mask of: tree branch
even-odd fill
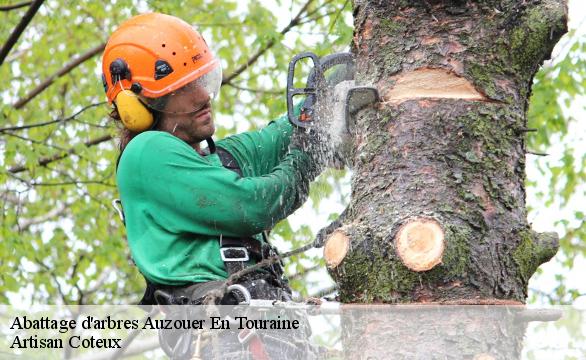
[[[527,150],[526,153],[529,154],[539,156],[549,156],[549,154],[547,153],[536,152]]]
[[[101,185],[107,187],[115,188],[116,185],[106,181],[111,178],[111,172],[103,176],[101,180],[84,180],[78,179],[73,177],[67,173],[56,168],[51,168],[48,164],[44,166],[48,169],[57,173],[63,177],[69,179],[69,181],[51,182],[43,182],[29,181],[9,172],[6,174],[10,177],[28,186],[27,191],[35,187],[67,186],[73,185],[79,189],[83,190],[79,185],[86,184],[92,184]],[[97,163],[78,154],[75,154],[80,158],[93,163],[93,164],[98,165]],[[8,195],[7,193],[4,194]]]
[[[230,86],[238,90],[246,91],[254,93],[262,93],[276,95],[282,95],[283,93],[282,91],[270,90],[259,89],[255,89],[244,87],[231,83],[227,83],[226,85]]]
[[[9,132],[5,132],[4,135],[14,137],[19,139],[25,141],[35,144],[45,146],[61,151],[67,151],[66,149],[56,145],[50,144],[49,144],[45,141],[38,140],[19,135]]]
[[[12,48],[16,43],[24,30],[30,22],[44,1],[45,0],[34,0],[29,8],[19,23],[15,28],[10,36],[0,51],[0,66],[3,64],[6,57]]]
[[[56,275],[53,270],[48,266],[41,260],[35,257],[34,259],[36,263],[42,267],[47,272],[48,272],[51,277],[56,284],[56,288],[64,304],[64,305],[68,305],[70,302],[63,291]]]
[[[322,18],[338,13],[337,9],[336,11],[332,11],[321,14],[320,15],[313,18],[307,18],[302,21],[299,22],[299,25],[303,25],[309,23],[314,22]],[[327,35],[327,33],[323,33],[326,35]]]
[[[22,136],[9,132],[5,132],[4,135],[15,137],[24,141],[31,142],[31,143],[55,149],[63,152],[67,152],[68,150],[59,146],[51,144],[48,143],[48,138],[49,140],[50,135],[43,140],[38,140],[29,138]],[[76,155],[85,160],[95,165],[99,165],[94,161],[78,154]],[[23,180],[19,178],[16,179],[31,185],[30,184],[30,183]]]
[[[339,18],[343,10],[345,9],[349,2],[349,0],[346,0],[342,7],[340,8],[335,17],[332,23],[328,32],[329,35],[333,30],[333,29]]]
[[[70,72],[78,66],[90,59],[94,56],[102,52],[105,47],[105,43],[102,43],[89,50],[75,59],[66,64],[65,66],[52,75],[47,78],[40,84],[34,89],[25,96],[14,103],[13,106],[16,110],[21,108],[47,88],[57,79]]]
[[[102,271],[99,277],[96,281],[94,285],[86,290],[85,295],[88,296],[98,291],[99,290],[101,290],[102,286],[110,275],[113,270],[110,266]]]
[[[229,83],[243,72],[250,66],[256,62],[259,58],[263,54],[275,45],[275,40],[270,40],[264,47],[260,49],[243,64],[229,75],[223,78],[222,85]],[[280,31],[280,35],[284,35],[290,31],[294,27],[298,25],[300,21],[302,16],[306,11],[309,6],[314,0],[308,0],[305,4],[296,15],[284,29]]]
[[[74,148],[68,150],[63,154],[59,154],[49,157],[42,158],[38,160],[38,165],[43,166],[56,161],[60,160],[69,156],[70,155],[75,154]],[[111,135],[105,135],[100,137],[84,142],[85,147],[91,147],[110,140],[114,137]],[[29,169],[23,165],[18,165],[20,166],[15,166],[9,169],[8,168],[8,172],[13,174],[23,172]]]
[[[27,53],[32,48],[28,47],[17,51],[12,52],[9,56],[6,57],[5,62],[5,63],[9,63],[14,61],[18,59]]]
[[[73,266],[72,269],[70,277],[73,280],[77,274],[78,269],[81,262],[85,259],[86,255],[87,254],[83,253],[77,258],[77,260]],[[77,281],[74,282],[74,288],[78,291],[79,295],[77,303],[79,305],[84,305],[85,294],[84,293],[79,285],[79,278],[78,281]]]
[[[101,101],[103,102],[94,103],[86,106],[74,114],[68,117],[64,118],[57,119],[44,122],[27,125],[7,127],[3,128],[0,128],[0,134],[8,131],[15,131],[45,126],[57,123],[64,123],[73,120],[80,114],[88,109],[102,105],[106,103],[106,101]]]
[[[333,0],[326,0],[326,1],[321,4],[321,5],[316,7],[314,10],[307,12],[305,16],[304,15],[304,19],[310,18],[312,15],[318,12],[323,8],[324,8],[329,4],[333,2]]]
[[[318,264],[311,267],[303,269],[303,271],[298,272],[292,275],[288,276],[289,281],[300,280],[306,276],[309,273],[317,270],[323,268],[323,264]]]
[[[82,187],[80,186],[81,182],[76,179],[71,175],[66,172],[56,168],[46,165],[45,167],[49,170],[55,172],[65,178],[69,180],[77,189],[81,191],[81,197],[86,196],[95,202],[99,204],[104,208],[110,208],[111,204],[110,203],[106,203],[99,198],[98,198]],[[110,173],[102,178],[105,179],[110,178]],[[78,153],[77,156],[81,156]]]
[[[5,12],[21,8],[27,6],[31,5],[34,2],[32,1],[26,1],[28,2],[23,2],[11,5],[8,5],[0,6],[0,11]]]
[[[10,205],[16,206],[20,206],[20,203],[21,201],[19,196],[11,195],[10,192],[14,192],[19,193],[14,190],[6,189],[1,196],[4,201],[10,203]]]
[[[28,230],[32,226],[38,224],[43,223],[56,217],[63,215],[71,204],[66,202],[62,207],[53,209],[46,213],[37,217],[28,219],[24,219],[19,226],[20,232]]]
[[[108,187],[112,187],[112,188],[116,187],[114,184],[106,182],[105,180],[99,181],[101,180],[78,180],[80,181],[75,180],[75,181],[46,183],[40,182],[42,183],[32,182],[29,184],[33,187],[40,187],[61,186],[75,185],[76,186],[82,184],[89,184],[102,185]]]

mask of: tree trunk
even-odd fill
[[[525,149],[526,113],[533,76],[566,29],[566,0],[477,0],[473,1],[423,0],[355,0],[353,5],[355,22],[353,50],[357,57],[357,79],[364,84],[375,84],[383,98],[378,108],[360,111],[352,131],[354,137],[352,201],[338,221],[321,234],[325,236],[325,256],[332,275],[338,285],[342,302],[459,302],[464,299],[482,302],[492,299],[505,299],[524,302],[527,296],[527,282],[538,267],[556,254],[559,239],[555,233],[535,233],[527,222],[525,199]]]

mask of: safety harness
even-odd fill
[[[290,300],[291,296],[291,291],[283,274],[282,263],[278,262],[254,273],[244,276],[235,284],[229,287],[225,297],[221,300],[222,304],[233,305],[246,302],[252,298],[259,299]],[[229,276],[241,271],[247,267],[250,260],[258,262],[278,254],[275,248],[269,244],[267,232],[262,232],[263,242],[251,237],[233,237],[219,235],[220,255]],[[205,296],[210,291],[223,285],[223,281],[215,281],[177,286],[156,284],[145,278],[147,286],[139,305],[185,305],[190,304],[197,305],[203,303]],[[212,138],[207,138],[208,147],[201,152],[205,156],[216,153],[224,167],[243,177],[242,171],[236,160],[229,152],[222,148],[216,148]],[[118,213],[123,217],[122,211],[117,208]]]

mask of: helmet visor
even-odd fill
[[[146,98],[146,105],[155,111],[172,114],[184,114],[195,113],[207,106],[213,100],[218,96],[222,80],[222,73],[221,66],[216,66],[215,68],[200,77],[180,88],[160,98]]]

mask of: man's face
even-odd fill
[[[169,95],[164,109],[163,124],[164,130],[169,132],[185,141],[189,143],[195,143],[200,142],[212,136],[215,131],[211,108],[211,99],[206,89],[199,85],[194,81]]]

